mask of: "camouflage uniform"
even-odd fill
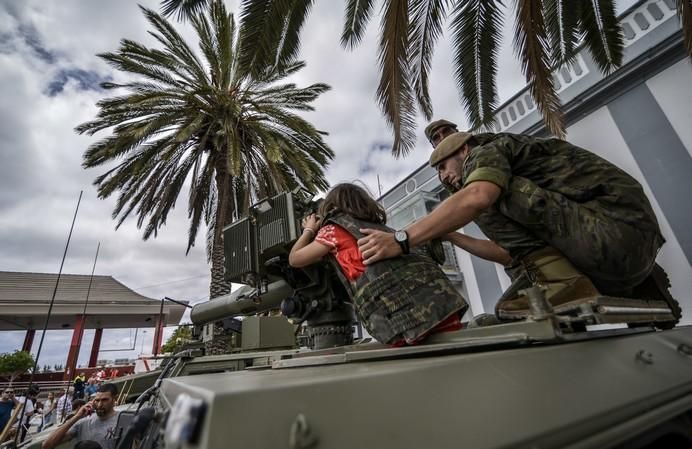
[[[367,265],[365,272],[351,285],[354,305],[360,320],[367,331],[380,342],[391,343],[404,340],[408,343],[414,342],[451,315],[458,312],[463,315],[468,306],[461,294],[456,290],[439,266],[422,249],[415,249],[409,254]],[[357,239],[364,236],[359,229],[369,228],[392,231],[389,227],[359,220],[344,214],[339,214],[328,218],[324,222],[338,224]]]
[[[542,139],[506,133],[473,135],[479,145],[471,149],[463,167],[462,180],[464,186],[479,180],[493,182],[502,188],[502,194],[494,205],[474,220],[487,236],[509,252],[515,262],[520,262],[527,254],[549,245],[566,255],[575,266],[590,278],[601,292],[612,294],[622,293],[642,282],[653,268],[657,252],[664,242],[654,212],[639,183],[621,169],[588,151],[558,139]]]

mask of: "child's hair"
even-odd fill
[[[324,220],[327,216],[336,213],[344,213],[358,219],[379,224],[386,224],[386,214],[384,208],[376,201],[372,198],[364,188],[350,183],[342,183],[333,187],[321,203],[318,210],[318,215]]]

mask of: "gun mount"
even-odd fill
[[[224,228],[225,279],[230,282],[244,284],[244,286],[230,294],[196,306],[192,310],[191,319],[194,324],[198,325],[229,318],[256,314],[276,309],[299,325],[305,322],[309,347],[316,349],[347,345],[353,342],[354,311],[348,294],[338,277],[335,267],[326,261],[300,269],[292,268],[288,262],[288,255],[292,246],[301,234],[301,218],[316,211],[317,203],[312,200],[313,195],[300,188],[263,200],[252,206],[247,215]]]

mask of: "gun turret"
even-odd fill
[[[268,311],[274,309],[279,309],[282,301],[293,293],[293,289],[283,280],[279,280],[268,285],[266,293],[259,295],[257,289],[247,286],[243,286],[230,294],[219,297],[207,302],[196,305],[191,312],[191,320],[195,325],[199,325],[226,318],[249,315]]]

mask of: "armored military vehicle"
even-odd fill
[[[230,355],[198,355],[199,349],[183,351],[168,361],[156,379],[128,410],[120,415],[117,448],[217,449],[224,448],[402,448],[441,447],[502,448],[617,448],[692,447],[692,326],[674,327],[681,315],[673,298],[641,295],[631,299],[600,297],[560,315],[554,314],[538,286],[523,285],[531,300],[531,316],[525,321],[470,328],[431,336],[422,344],[395,348],[373,341],[358,331],[357,321],[344,280],[329,262],[298,270],[287,265],[287,253],[300,232],[299,219],[315,205],[305,193],[295,190],[263,201],[253,207],[249,215],[224,229],[227,280],[247,285],[230,295],[196,306],[190,315],[195,325],[206,325],[202,340],[216,336],[208,323],[222,320],[232,343]],[[654,281],[666,282],[662,271]]]

